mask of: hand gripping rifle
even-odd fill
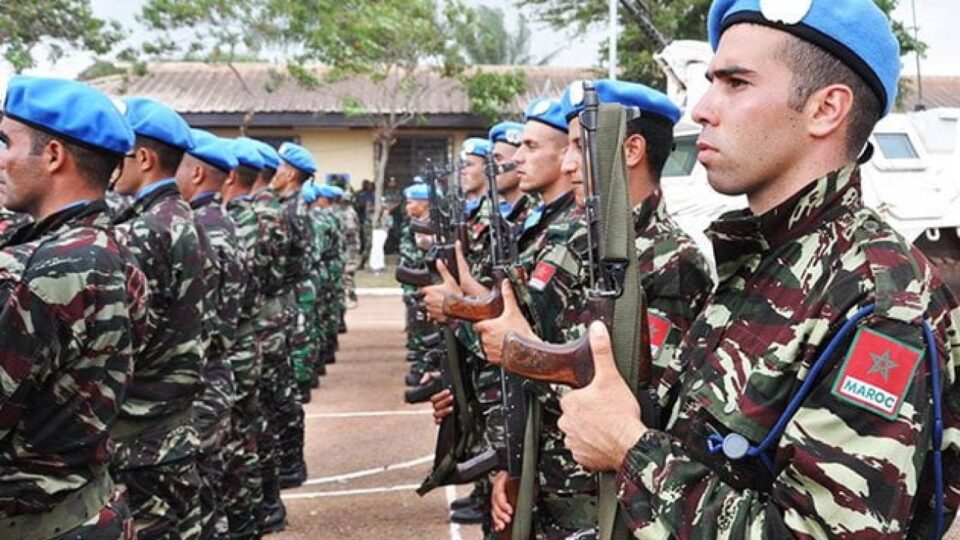
[[[603,321],[611,334],[614,355],[619,372],[635,394],[650,381],[649,337],[646,322],[646,308],[637,268],[634,231],[627,187],[627,176],[623,150],[627,120],[640,114],[638,110],[612,104],[600,104],[593,84],[584,83],[584,108],[579,117],[582,133],[581,142],[585,179],[585,206],[587,221],[589,287],[587,291],[587,319]],[[536,343],[511,333],[505,337],[501,363],[507,371],[524,377],[545,382],[566,384],[575,388],[586,386],[593,378],[594,368],[588,333],[572,343],[557,345]],[[601,538],[623,538],[626,526],[617,516],[616,492],[612,474],[605,473],[600,476],[599,518]]]

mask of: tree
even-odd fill
[[[547,63],[554,53],[538,60],[534,59],[530,52],[531,31],[524,16],[518,15],[516,31],[511,33],[506,26],[505,16],[502,9],[480,6],[469,12],[465,27],[458,30],[459,40],[463,49],[463,54],[468,62],[475,65],[542,65]]]
[[[38,46],[44,45],[48,51],[47,57],[52,63],[63,57],[68,48],[91,51],[98,54],[107,54],[124,37],[119,23],[98,18],[93,15],[89,0],[17,0],[3,3],[3,8],[0,12],[0,52],[17,73],[37,65],[35,53]]]
[[[607,0],[523,0],[518,6],[525,6],[532,10],[536,18],[558,29],[572,29],[578,33],[598,31],[608,22]],[[641,0],[650,12],[653,23],[668,39],[706,40],[706,22],[711,0]],[[655,87],[665,88],[665,78],[653,59],[655,47],[640,31],[620,6],[621,32],[618,41],[620,74],[624,79],[640,81]],[[901,54],[906,55],[917,51],[922,54],[926,46],[909,35],[900,21],[893,21],[893,27],[901,46]],[[875,0],[879,7],[889,16],[901,0]],[[606,58],[607,46],[605,41],[601,46],[601,58]],[[900,98],[904,96],[902,84]]]

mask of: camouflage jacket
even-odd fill
[[[259,222],[253,207],[252,196],[244,195],[230,200],[226,206],[228,216],[235,226],[238,247],[243,251],[240,257],[243,266],[238,317],[238,337],[254,331],[249,325],[257,315],[261,297],[258,277],[260,273],[256,263],[259,235]]]
[[[316,245],[315,232],[310,220],[306,203],[300,195],[300,191],[296,190],[282,197],[283,210],[282,214],[286,229],[289,233],[290,242],[284,258],[285,262],[285,283],[289,288],[302,281],[310,279],[311,272],[310,267],[312,252]]]
[[[3,379],[0,397],[0,517],[47,512],[93,480],[104,477],[107,457],[108,430],[115,422],[133,373],[135,353],[142,347],[147,329],[148,284],[135,258],[110,225],[106,204],[101,199],[62,210],[36,224],[23,227],[0,251],[0,372]],[[78,510],[76,527],[104,506],[95,502]]]
[[[895,537],[926,538],[930,537],[932,472],[927,465],[931,446],[930,364],[920,324],[930,320],[942,370],[945,435],[943,446],[947,509],[952,514],[960,501],[960,382],[960,310],[922,255],[862,204],[859,172],[851,166],[818,179],[773,210],[757,217],[748,211],[725,214],[709,230],[718,262],[719,287],[693,324],[661,380],[662,403],[670,413],[663,430],[650,429],[628,453],[617,475],[622,506],[637,537],[729,538],[848,538]],[[773,472],[754,456],[734,461],[708,449],[708,441],[736,431],[755,446],[767,436],[822,354],[826,361],[806,397],[765,455]],[[834,349],[826,346],[853,315],[869,304],[876,306]]]
[[[655,386],[664,365],[702,308],[713,289],[714,284],[709,264],[691,237],[684,232],[668,214],[662,195],[659,188],[633,209],[634,226],[636,238],[635,245],[642,288],[647,302],[653,368],[653,386]]]
[[[358,269],[361,263],[361,235],[359,218],[352,205],[344,203],[335,205],[335,211],[343,227],[342,232],[342,249],[345,262],[345,270],[352,273]]]
[[[266,298],[274,298],[284,293],[284,282],[286,267],[286,256],[290,249],[290,234],[283,216],[283,205],[276,190],[268,186],[258,191],[253,194],[253,208],[258,220],[258,233],[259,238],[254,263],[262,293]]]
[[[468,244],[465,248],[464,254],[473,276],[483,285],[489,287],[492,283],[492,276],[493,262],[490,242],[491,224],[495,214],[490,196],[484,195],[472,210],[466,216],[467,238]]]
[[[0,206],[0,246],[22,227],[32,222],[32,218],[27,214],[10,211]]]
[[[340,225],[339,221],[330,209],[324,209],[317,206],[310,211],[315,232],[317,257],[318,263],[317,269],[321,274],[321,281],[324,287],[328,288],[338,286],[332,272],[339,263],[340,245],[342,238],[340,234]]]
[[[240,302],[244,286],[244,269],[246,265],[245,252],[237,235],[237,230],[233,222],[224,211],[219,193],[207,192],[194,198],[189,204],[193,210],[198,229],[208,238],[212,253],[212,260],[217,273],[216,287],[208,281],[207,294],[215,314],[211,331],[211,354],[221,356],[229,350],[237,336]]]
[[[540,203],[539,195],[529,193],[525,193],[519,198],[515,204],[511,205],[505,201],[501,199],[501,205],[509,206],[509,211],[503,216],[511,226],[514,240],[518,239],[523,232],[525,223],[528,215],[536,209]]]
[[[202,388],[203,357],[201,327],[203,321],[202,310],[206,289],[202,274],[205,263],[198,231],[190,208],[171,179],[135,201],[132,207],[117,217],[117,228],[124,236],[148,278],[151,293],[149,326],[146,347],[136,358],[134,377],[113,433],[118,446],[113,465],[121,469],[157,464],[191,455],[196,449],[196,435],[189,423],[192,404]]]

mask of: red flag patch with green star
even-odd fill
[[[832,393],[841,400],[875,413],[889,419],[895,419],[912,382],[917,369],[924,355],[924,351],[908,345],[869,328],[861,328],[856,335],[848,351],[845,361],[833,386]]]
[[[651,355],[654,360],[659,356],[660,350],[666,341],[672,327],[670,321],[652,313],[648,312],[648,321]]]

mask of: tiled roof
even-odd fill
[[[960,77],[950,76],[925,76],[922,78],[923,102],[928,109],[940,107],[960,107]],[[915,77],[909,77],[905,79],[908,83],[910,90],[903,102],[902,110],[909,111],[914,110],[919,100],[918,85]]]
[[[150,63],[145,76],[134,78],[125,85],[120,76],[103,77],[90,82],[111,94],[146,96],[165,102],[183,114],[208,114],[241,113],[253,110],[259,113],[345,113],[344,99],[357,99],[370,113],[389,109],[389,94],[396,77],[378,82],[369,77],[353,77],[311,88],[301,86],[288,76],[277,79],[277,74],[285,74],[285,67],[264,63],[239,63],[232,66],[190,62]],[[443,78],[432,71],[424,70],[416,76],[426,83],[427,90],[414,101],[414,113],[425,115],[470,114],[470,108],[466,93],[457,79]],[[510,112],[519,112],[530,99],[544,95],[558,95],[571,81],[592,76],[588,68],[536,66],[521,66],[526,78],[527,91],[515,101]],[[492,66],[479,69],[500,72],[519,68],[515,66]],[[326,68],[318,67],[312,70],[320,77],[327,73]]]

